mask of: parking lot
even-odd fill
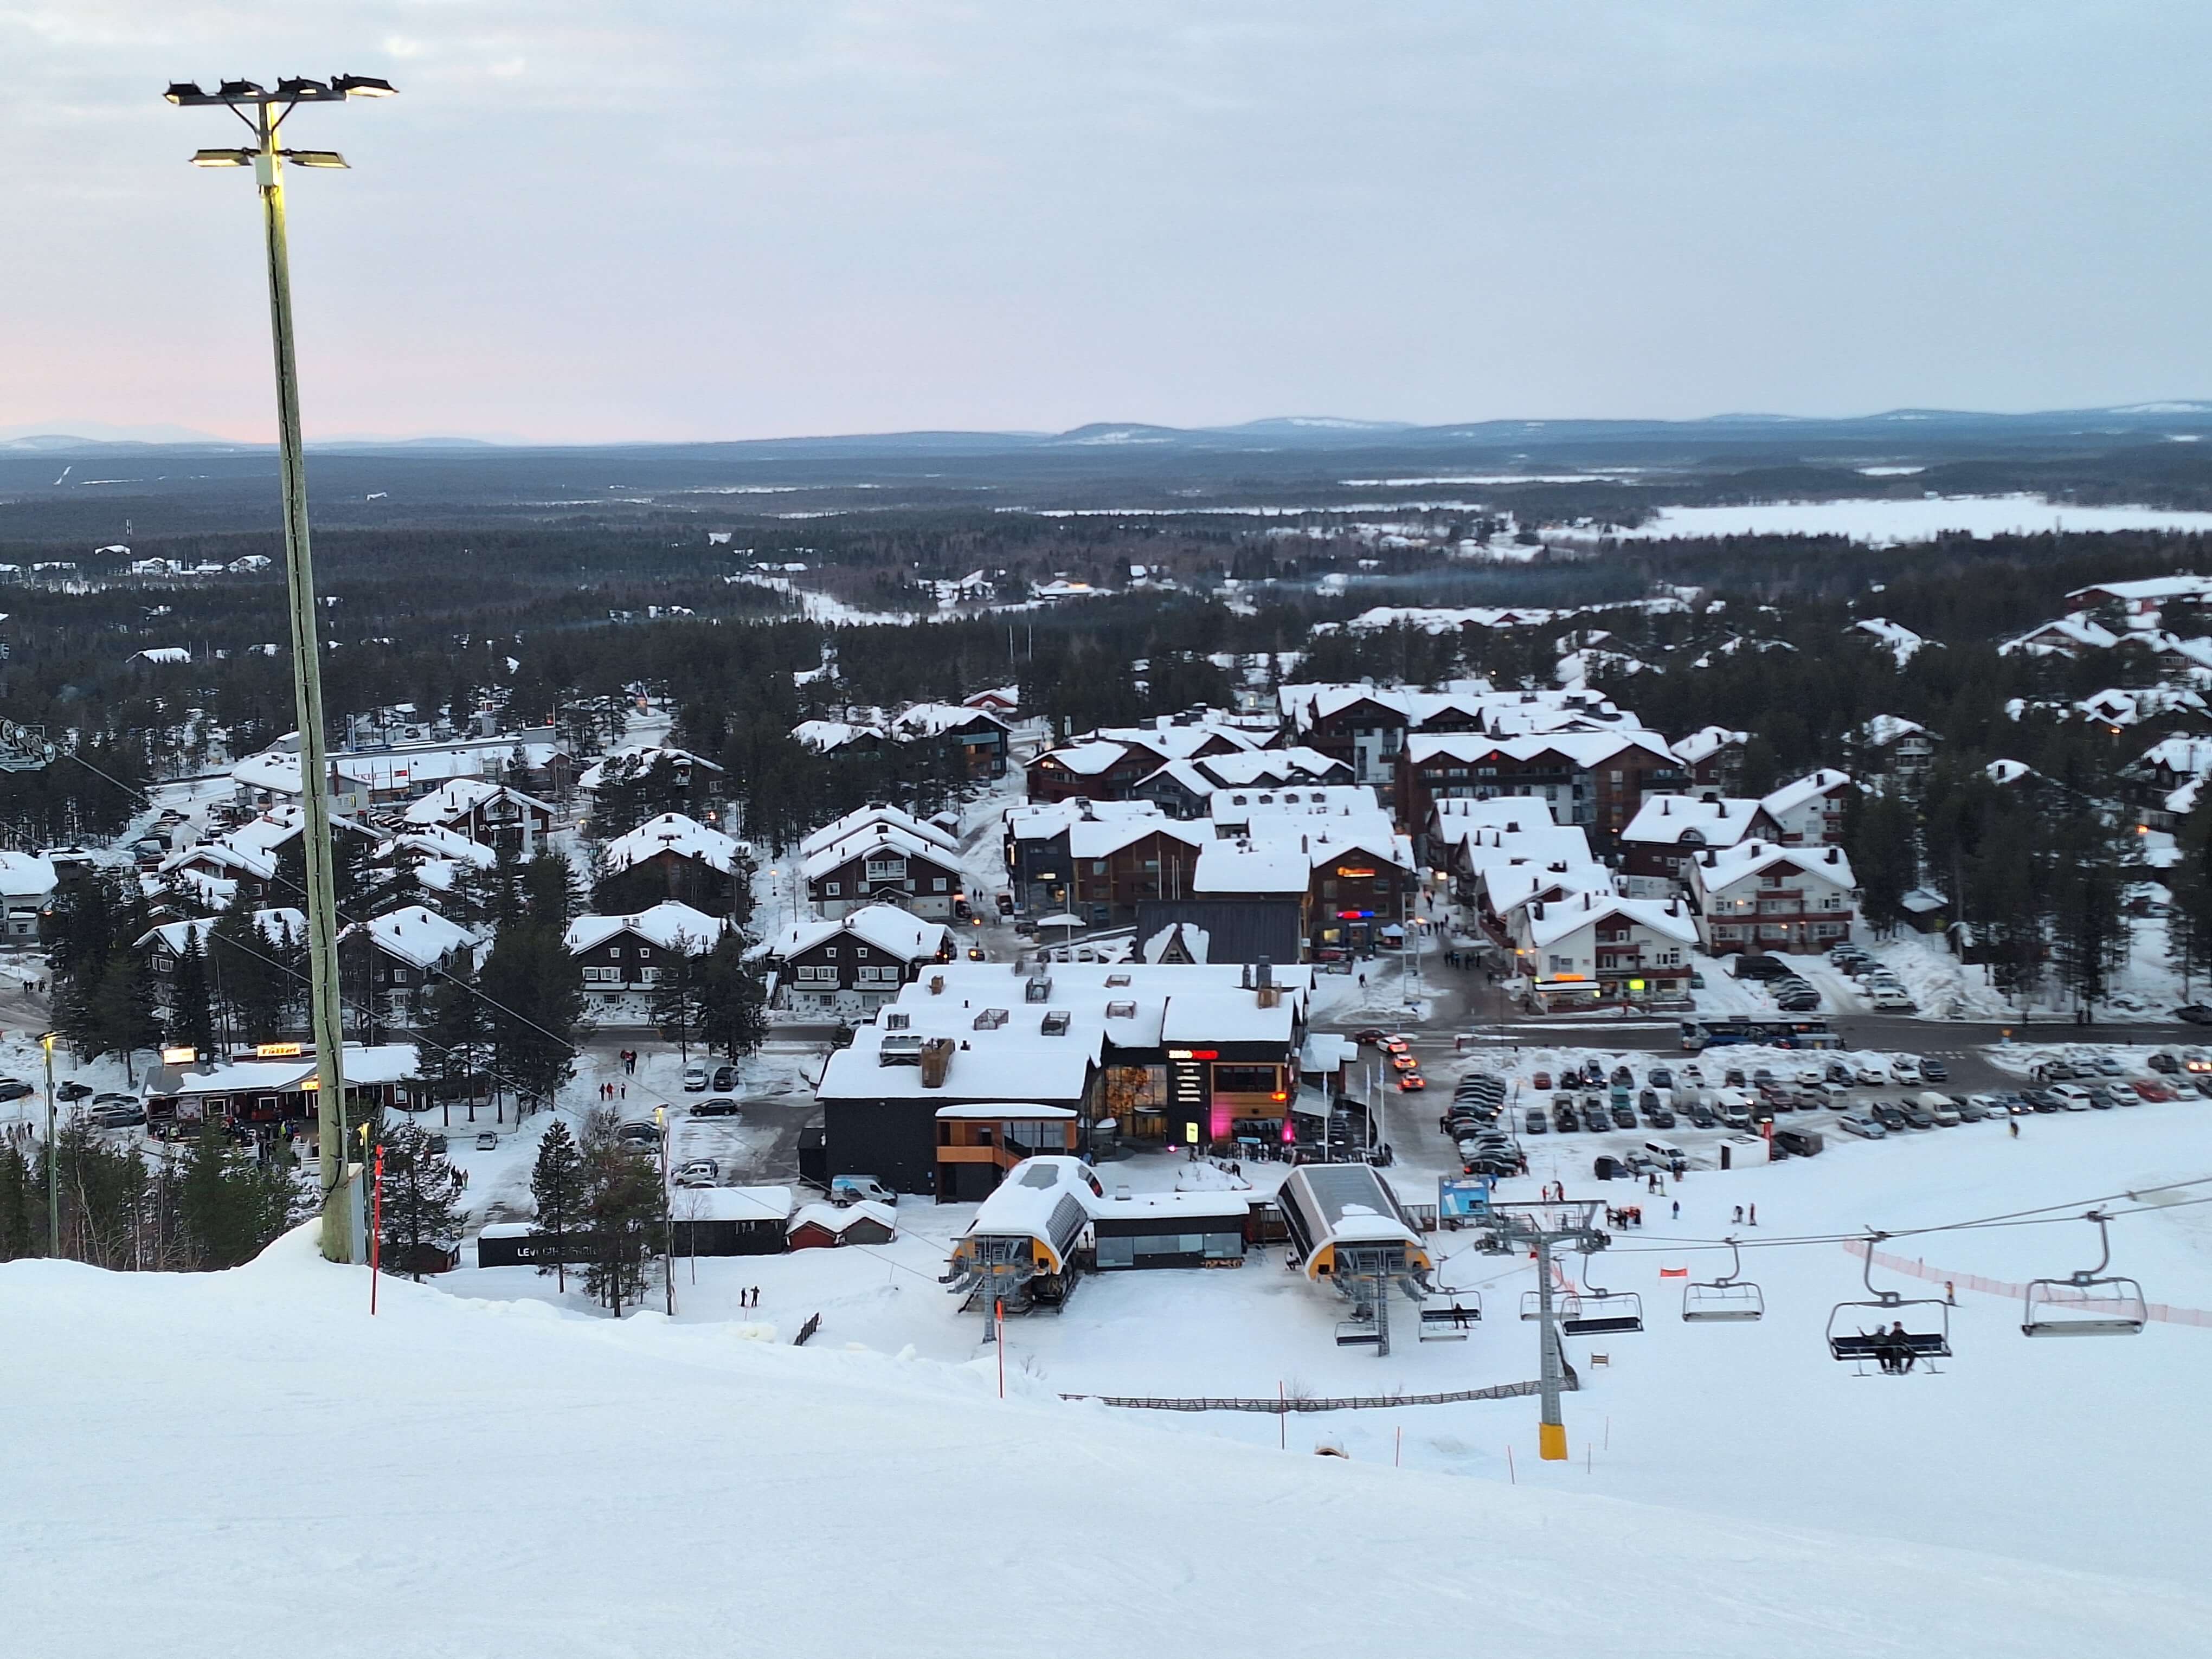
[[[1723,1167],[1723,1147],[1735,1139],[1730,1165],[1826,1149],[1844,1138],[1883,1139],[1951,1132],[2002,1133],[2011,1121],[2065,1112],[2116,1112],[2212,1097],[2212,1058],[2181,1044],[2130,1048],[2094,1044],[2017,1045],[1952,1056],[1860,1050],[1790,1050],[1739,1044],[1692,1055],[1582,1047],[1485,1045],[1471,1052],[1437,1054],[1438,1044],[1408,1031],[1365,1050],[1381,1096],[1380,1127],[1401,1164],[1468,1173],[1589,1176],[1605,1158],[1627,1173]],[[1419,1092],[1400,1092],[1393,1042],[1430,1081]]]

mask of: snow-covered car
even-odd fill
[[[495,1131],[485,1130],[478,1133],[475,1139],[476,1150],[483,1151],[496,1150],[500,1140]]]
[[[2103,1076],[2115,1078],[2125,1075],[2125,1068],[2115,1055],[2109,1054],[2100,1054],[2091,1058],[2089,1064],[2092,1070]]]
[[[1854,1080],[1862,1085],[1880,1086],[1890,1081],[1886,1069],[1872,1061],[1863,1061],[1856,1064],[1853,1070]]]
[[[1870,1006],[1878,1012],[1917,1012],[1917,1005],[1911,997],[1900,989],[1884,989],[1874,993],[1868,1000]]]
[[[1797,1067],[1793,1074],[1796,1084],[1802,1088],[1812,1089],[1820,1087],[1826,1080],[1825,1068],[1818,1065],[1804,1065]]]
[[[1693,1087],[1703,1088],[1707,1082],[1700,1066],[1693,1063],[1683,1066],[1680,1074],[1684,1082]]]
[[[1891,1060],[1889,1068],[1892,1079],[1899,1085],[1916,1085],[1921,1081],[1922,1074],[1918,1065],[1911,1057],[1898,1056]]]

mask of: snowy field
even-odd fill
[[[1999,495],[1888,500],[1791,501],[1744,506],[1666,507],[1637,530],[1616,532],[1620,539],[1712,538],[1752,534],[1839,536],[1878,545],[1929,540],[1946,532],[1965,532],[1978,538],[2064,531],[2097,532],[2144,529],[2198,532],[2212,529],[2212,513],[2126,506],[2102,507],[2051,501],[2039,495],[2019,493]]]
[[[296,1234],[239,1273],[177,1279],[27,1261],[0,1267],[0,1383],[19,1429],[0,1468],[10,1647],[59,1659],[154,1650],[179,1659],[321,1650],[343,1656],[677,1653],[1156,1656],[1376,1653],[1478,1634],[1483,1652],[1547,1658],[1576,1647],[1674,1656],[2202,1654],[2208,1429],[2190,1405],[2212,1332],[2160,1326],[2136,1340],[2033,1345],[1996,1298],[1970,1298],[1955,1315],[1959,1358],[1940,1376],[1855,1379],[1820,1349],[1827,1304],[1856,1283],[1856,1262],[1832,1243],[1750,1253],[1771,1312],[1759,1326],[1685,1328],[1670,1318],[1655,1273],[1690,1250],[1658,1231],[1621,1247],[1613,1277],[1644,1291],[1651,1328],[1573,1355],[1592,1385],[1567,1401],[1572,1462],[1538,1465],[1530,1401],[1291,1418],[1281,1451],[1272,1417],[1160,1419],[1054,1400],[1085,1346],[1158,1388],[1302,1368],[1310,1385],[1462,1385],[1526,1372],[1531,1328],[1499,1316],[1516,1280],[1500,1278],[1481,1334],[1380,1361],[1336,1357],[1327,1297],[1274,1269],[1127,1275],[1087,1285],[1063,1319],[1016,1326],[1003,1403],[991,1359],[877,1352],[853,1311],[834,1310],[805,1351],[721,1319],[605,1318],[390,1282],[372,1323],[361,1271],[323,1267]],[[1975,1142],[1973,1158],[1928,1158],[1926,1145],[1869,1147],[1735,1178],[1779,1232],[1968,1216],[2104,1193],[2212,1162],[2211,1119],[2167,1109],[2117,1124],[2039,1121],[2020,1143]],[[2207,1210],[2171,1207],[2119,1224],[2121,1258],[2160,1300],[2212,1303]],[[1929,1260],[2006,1277],[2075,1261],[2088,1229],[2045,1227],[1926,1240]],[[830,1251],[721,1264],[776,1291],[782,1274],[884,1264]],[[976,1609],[963,1560],[981,1542],[980,1566],[1029,1586]],[[950,1333],[949,1300],[933,1285],[904,1291]],[[327,1579],[341,1616],[319,1620],[307,1598]]]

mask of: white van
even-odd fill
[[[1928,1111],[1938,1127],[1959,1127],[1963,1121],[1961,1114],[1948,1096],[1935,1091],[1924,1091],[1915,1097],[1918,1104]]]
[[[842,1206],[865,1200],[896,1206],[898,1201],[897,1194],[870,1176],[848,1174],[834,1177],[830,1184],[830,1194],[832,1204]]]
[[[1679,1163],[1686,1164],[1688,1157],[1680,1147],[1661,1140],[1652,1139],[1644,1142],[1644,1150],[1662,1164],[1670,1168]]]

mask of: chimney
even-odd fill
[[[1838,849],[1832,848],[1827,850],[1826,858],[1826,862],[1832,865],[1837,864],[1839,860]]]
[[[922,1086],[927,1089],[939,1089],[944,1087],[956,1047],[953,1038],[939,1037],[927,1040],[921,1045],[920,1060]]]
[[[1717,855],[1714,850],[1709,849],[1703,855],[1701,861],[1704,866],[1710,869],[1717,866]]]
[[[1663,796],[1662,798],[1662,817],[1671,817],[1671,798]]]

